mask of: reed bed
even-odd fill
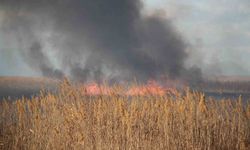
[[[179,150],[183,149],[208,150],[226,149],[233,150],[235,149],[250,150],[250,105],[242,102],[241,97],[237,101],[227,100],[215,100],[211,98],[206,98],[203,94],[188,90],[181,92],[174,90],[170,93],[163,95],[159,95],[150,93],[142,95],[135,95],[118,94],[125,89],[119,86],[109,87],[109,93],[92,95],[87,93],[85,86],[76,86],[65,82],[60,86],[58,94],[50,94],[41,91],[40,96],[29,99],[24,98],[16,101],[0,101],[0,149],[26,149],[35,150],[58,149],[120,149],[124,150],[141,149],[154,149]]]

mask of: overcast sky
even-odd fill
[[[194,64],[202,68],[205,73],[209,74],[212,70],[216,70],[217,74],[232,75],[241,75],[250,76],[250,0],[177,0],[143,0],[145,4],[145,8],[144,12],[149,14],[154,13],[158,13],[167,18],[172,20],[177,29],[188,43],[190,43],[190,47],[189,51],[192,51],[192,55],[187,63]],[[0,29],[0,75],[14,75],[35,76],[40,75],[33,71],[26,65],[18,53],[18,50],[13,50],[11,46],[11,41],[6,41],[5,36]],[[0,27],[1,23],[1,9],[0,11]]]
[[[250,0],[177,0],[179,1],[171,0],[146,0],[148,4],[148,9],[152,11],[152,9],[161,9],[165,11],[167,17],[172,18],[180,31],[189,41],[194,47],[196,56],[191,58],[203,67],[204,72],[209,73],[209,70],[213,69],[217,69],[219,74],[236,75],[250,75],[250,4]],[[197,58],[200,54],[201,59]]]

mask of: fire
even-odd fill
[[[88,95],[110,95],[112,92],[111,88],[107,86],[99,85],[96,83],[95,82],[87,84],[83,87],[85,88],[85,93]]]
[[[125,89],[118,91],[114,90],[114,88],[107,86],[100,85],[94,82],[84,85],[85,93],[87,95],[107,95],[116,94],[130,96],[138,96],[155,95],[162,96],[168,94],[172,94],[176,92],[176,91],[174,88],[161,86],[161,85],[156,82],[156,81],[151,80],[146,83],[148,84],[141,85],[137,85],[131,86],[126,89]]]
[[[152,81],[148,81],[148,83],[146,85],[138,86],[131,87],[127,92],[127,95],[133,96],[138,95],[142,96],[145,95],[158,95],[162,96],[166,94],[167,90],[158,84],[156,83],[158,82]]]

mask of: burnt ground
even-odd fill
[[[58,85],[58,81],[46,78],[26,77],[0,77],[0,100],[5,99],[16,99],[24,97],[31,97],[36,95],[39,94],[41,90],[49,91],[53,91],[57,86]]]

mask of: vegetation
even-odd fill
[[[245,150],[250,149],[250,104],[243,104],[240,97],[238,101],[226,100],[215,100],[211,98],[207,98],[201,93],[193,92],[189,90],[182,92],[174,90],[165,94],[157,94],[157,89],[153,92],[145,92],[142,94],[126,94],[126,89],[122,86],[95,88],[87,88],[84,85],[74,86],[65,81],[60,87],[58,94],[45,94],[42,91],[40,96],[29,99],[24,98],[16,101],[0,101],[0,149],[29,149],[33,150],[56,149],[168,149],[172,150],[187,149],[240,149]],[[100,91],[94,94],[90,94],[91,90],[98,90]]]

